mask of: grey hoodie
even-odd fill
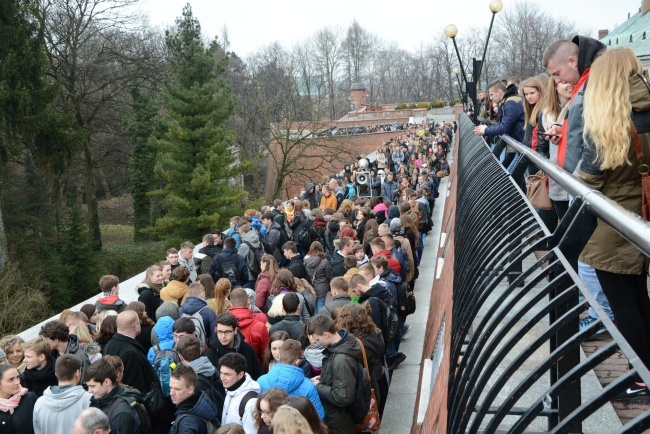
[[[256,263],[255,255],[247,243],[249,243],[255,249],[259,249],[262,247],[259,236],[257,230],[252,229],[242,237],[242,242],[239,248],[237,253],[244,258],[249,271],[255,269]],[[249,274],[250,278],[254,281],[252,274]]]
[[[215,368],[211,361],[205,356],[202,356],[197,359],[189,363],[189,366],[195,370],[196,374],[200,374],[205,376],[209,378],[215,373]]]
[[[79,385],[75,386],[63,387],[54,386],[46,389],[42,397],[38,399],[35,405],[33,418],[35,434],[69,434],[72,430],[72,426],[75,420],[82,411],[90,406],[91,394],[87,392]]]

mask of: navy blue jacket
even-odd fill
[[[205,422],[198,417],[213,422],[217,427],[221,424],[218,423],[219,419],[218,410],[216,406],[206,395],[203,391],[198,391],[179,404],[177,408],[175,419],[175,425],[170,432],[182,434],[212,434],[207,431]],[[187,414],[188,416],[180,418],[182,414]]]
[[[206,335],[206,342],[209,342],[216,327],[216,313],[210,308],[202,309],[207,306],[206,301],[198,297],[189,296],[179,310],[180,315],[186,314],[191,315],[200,310],[200,314],[202,318]]]
[[[506,134],[518,141],[523,142],[525,133],[524,128],[524,112],[522,99],[518,97],[518,88],[514,85],[509,85],[503,97],[504,102],[502,106],[502,115],[499,124],[493,125],[486,128],[485,135],[492,136],[498,136]]]
[[[214,256],[210,268],[209,273],[213,278],[215,282],[219,279],[224,277],[221,262],[222,261],[226,262],[231,260],[235,265],[237,272],[237,276],[239,283],[243,285],[245,283],[249,280],[248,268],[243,258],[237,254],[236,249],[224,249],[222,253]]]

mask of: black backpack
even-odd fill
[[[250,252],[254,255],[254,269],[249,270],[253,275],[256,279],[261,271],[261,259],[266,252],[264,246],[262,245],[258,248],[254,248],[252,244],[247,241],[243,241],[249,248]]]
[[[416,302],[413,291],[409,290],[407,282],[403,282],[396,284],[398,307],[399,315],[403,317],[414,313],[416,309]]]
[[[397,310],[392,303],[387,303],[383,300],[376,297],[372,297],[369,299],[376,299],[380,301],[383,305],[385,309],[385,316],[384,320],[385,326],[382,330],[382,333],[387,346],[389,342],[392,342],[399,328],[399,319],[398,315]]]
[[[212,379],[202,374],[197,374],[197,378],[198,382],[201,386],[199,389],[203,391],[210,400],[214,403],[218,410],[219,416],[223,410],[225,399],[224,395],[215,387],[217,381],[216,374],[213,374]]]
[[[241,286],[241,282],[240,282],[238,277],[238,273],[235,262],[232,260],[225,260],[223,256],[219,254],[218,259],[222,269],[222,277],[226,278],[230,281],[232,288],[236,287]]]
[[[119,403],[123,401],[132,409],[135,411],[137,417],[136,426],[137,428],[136,433],[145,434],[151,433],[151,425],[148,413],[143,403],[141,395],[135,394],[136,390],[133,390],[134,393],[126,392],[117,396],[107,412],[107,416],[110,422],[113,412]]]
[[[172,426],[170,433],[177,434],[178,432],[178,425],[181,419],[185,417],[193,417],[200,420],[204,422],[206,427],[206,432],[210,434],[214,433],[218,429],[220,428],[220,423],[217,421],[216,425],[213,421],[210,421],[201,417],[187,413],[183,413],[175,418],[174,422]]]
[[[249,401],[254,398],[258,398],[258,392],[252,391],[248,391],[242,398],[239,405],[239,410],[238,408],[240,418],[244,419],[243,418],[245,411],[246,406]]]
[[[355,383],[355,399],[353,404],[347,408],[349,413],[355,424],[363,423],[368,413],[371,403],[371,387],[369,375],[362,362],[357,360],[357,365]],[[357,338],[356,338],[359,343],[363,349],[363,343]]]

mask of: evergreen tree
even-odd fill
[[[217,63],[214,54],[219,47],[215,40],[207,48],[202,41],[200,23],[193,17],[191,8],[189,4],[184,7],[182,17],[177,19],[175,28],[166,32],[166,45],[169,56],[169,73],[164,82],[161,100],[165,128],[161,137],[152,137],[151,142],[157,151],[155,174],[162,187],[152,192],[151,196],[159,199],[164,210],[164,215],[156,221],[155,226],[148,232],[170,240],[197,239],[208,230],[224,223],[220,216],[229,207],[238,205],[245,196],[243,190],[236,185],[235,178],[240,171],[234,152],[234,138],[232,132],[227,130],[226,124],[236,105],[230,89],[221,76],[226,68],[227,56]]]
[[[153,188],[153,181],[151,175],[151,167],[157,154],[148,139],[154,133],[154,122],[157,112],[156,107],[149,95],[143,93],[137,85],[133,85],[131,89],[133,116],[125,121],[125,128],[129,135],[132,147],[132,151],[129,163],[131,179],[131,188],[134,216],[134,242],[144,242],[148,240],[147,235],[142,231],[151,225],[151,204],[148,194]]]

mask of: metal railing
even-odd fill
[[[448,392],[448,432],[523,432],[541,420],[548,432],[582,432],[582,423],[634,382],[637,374],[650,385],[650,373],[578,277],[575,264],[579,255],[596,226],[596,217],[600,218],[646,254],[650,256],[650,225],[617,205],[526,147],[508,137],[502,139],[523,155],[511,177],[482,138],[474,135],[472,121],[461,113],[458,157],[454,278],[453,291],[454,297]],[[529,161],[537,165],[575,197],[567,213],[551,234],[518,186],[517,177],[521,177]],[[582,397],[581,385],[589,371],[620,350],[629,360],[630,370],[594,394]],[[612,340],[588,357],[580,361],[580,344],[592,338],[603,325],[612,336]],[[619,432],[640,432],[650,426],[650,411],[646,411],[625,425]],[[579,316],[590,305],[595,311],[599,319],[581,332],[578,326]]]

